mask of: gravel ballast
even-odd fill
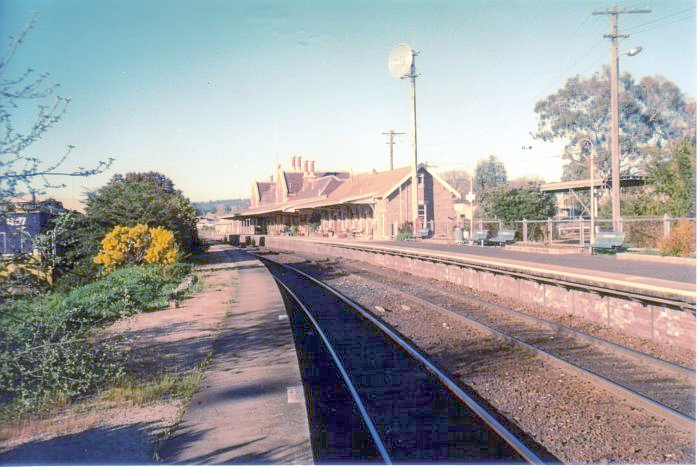
[[[413,281],[410,276],[361,264],[348,264],[338,260],[332,262],[316,260],[301,266],[321,272],[325,281],[394,327],[413,342],[440,365],[482,396],[565,463],[627,463],[694,463],[695,441],[694,434],[679,430],[662,420],[634,407],[631,403],[604,390],[583,376],[559,368],[512,344],[476,329],[462,319],[411,301],[407,296],[389,292],[376,282],[382,274],[387,286]],[[637,348],[686,365],[695,364],[694,355],[631,340]],[[588,332],[591,327],[541,310],[533,312],[550,320],[558,320],[569,326],[576,325]],[[300,264],[300,257],[278,254],[275,259]],[[372,281],[363,279],[361,270],[372,271]],[[598,336],[612,334],[610,330],[595,327]],[[449,289],[434,280],[428,286]],[[426,285],[426,280],[416,279],[417,284]],[[618,342],[628,339],[616,337]]]

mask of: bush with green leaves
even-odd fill
[[[137,312],[158,309],[166,305],[172,292],[189,272],[189,265],[175,264],[166,266],[148,265],[120,269],[98,281],[74,289],[67,293],[55,293],[30,299],[6,301],[0,304],[0,405],[7,407],[12,406],[27,409],[38,409],[55,398],[69,399],[89,393],[123,374],[125,366],[125,356],[118,343],[98,340],[95,336],[96,329]]]
[[[196,223],[199,218],[195,209],[191,203],[167,176],[156,172],[147,172],[143,173],[131,173],[114,175],[107,184],[87,194],[86,207],[87,216],[102,227],[102,236],[117,226],[133,226],[137,224],[144,224],[169,230],[174,234],[180,249],[185,254],[190,253],[198,244],[198,239]]]
[[[51,273],[54,289],[66,290],[93,281],[97,278],[99,271],[98,266],[91,260],[99,251],[102,235],[101,226],[81,213],[74,211],[65,211],[51,221],[51,226],[41,234],[35,237],[34,244],[40,255],[39,259],[42,269]]]

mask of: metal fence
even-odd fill
[[[538,245],[585,246],[591,244],[591,220],[584,218],[570,219],[523,220],[515,222],[506,223],[501,220],[486,220],[478,219],[471,221],[446,223],[446,232],[455,233],[455,240],[459,237],[458,230],[462,229],[461,238],[470,239],[475,231],[487,231],[489,238],[496,236],[499,230],[506,229],[516,229],[516,241]],[[696,218],[676,218],[665,216],[658,217],[622,218],[622,230],[625,234],[625,246],[629,248],[648,249],[657,249],[660,240],[669,237],[673,229],[679,221],[686,220],[696,227]],[[594,238],[597,233],[612,231],[612,219],[596,219],[593,228]]]

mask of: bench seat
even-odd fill
[[[474,232],[474,236],[469,238],[465,239],[465,242],[469,242],[471,244],[478,243],[483,246],[488,237],[488,231],[484,230],[478,230]]]
[[[611,232],[600,232],[595,236],[594,241],[591,245],[592,252],[597,249],[600,250],[607,250],[616,251],[622,248],[626,233],[610,231]]]
[[[500,230],[495,237],[488,240],[489,243],[493,244],[504,245],[507,243],[514,242],[515,238],[516,230]]]

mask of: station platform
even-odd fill
[[[190,403],[172,438],[160,446],[160,457],[167,464],[313,464],[304,393],[292,334],[284,304],[275,282],[266,268],[255,258],[241,250],[233,250],[235,269],[238,273],[234,308],[228,313],[214,347],[211,364],[205,373],[202,386]]]
[[[280,240],[292,240],[298,242],[310,242],[365,247],[434,256],[468,262],[505,269],[514,269],[563,279],[622,288],[627,290],[671,295],[694,301],[696,296],[696,269],[694,265],[668,263],[621,258],[607,254],[592,255],[584,253],[555,255],[543,253],[517,251],[494,246],[475,246],[425,241],[379,241],[365,240],[292,237],[280,237]],[[267,236],[272,242],[274,237]]]

